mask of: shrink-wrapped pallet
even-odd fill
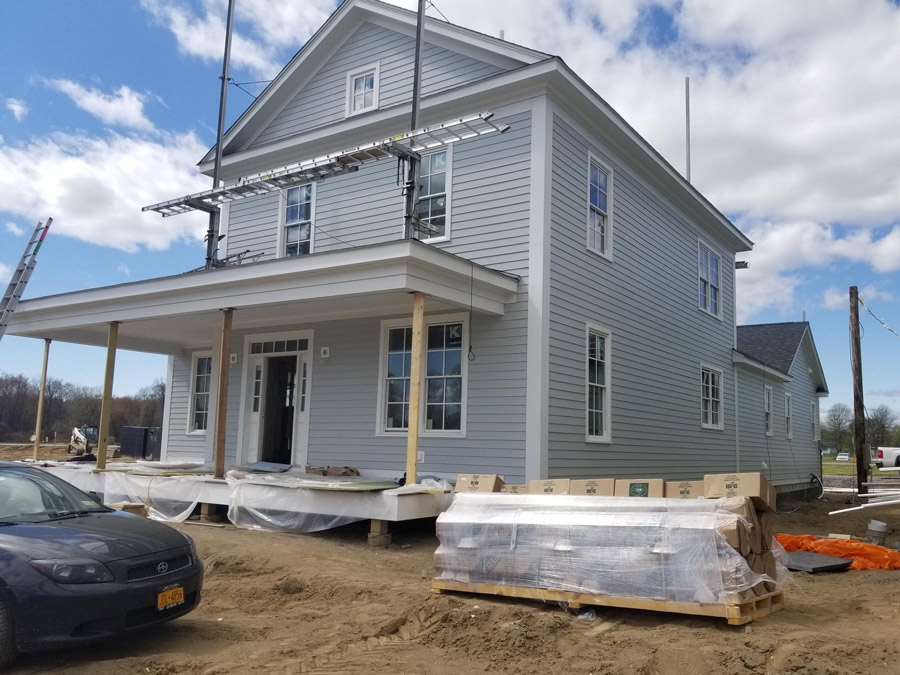
[[[468,494],[457,494],[450,508],[437,519],[437,533],[441,543],[434,556],[440,579],[470,583],[493,584],[683,602],[723,603],[753,597],[753,587],[763,581],[777,581],[753,571],[739,551],[729,544],[723,531],[740,533],[735,542],[749,544],[755,525],[742,516],[749,511],[733,499],[692,500],[520,494]]]

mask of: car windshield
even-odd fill
[[[68,518],[90,513],[104,512],[109,510],[81,491],[62,480],[46,472],[28,468],[5,468],[0,471],[0,523],[7,524],[31,523]]]

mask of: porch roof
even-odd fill
[[[402,315],[412,312],[411,292],[424,292],[428,297],[427,312],[471,307],[476,312],[502,316],[506,304],[515,300],[519,277],[482,266],[412,239],[202,271],[25,300],[20,303],[9,323],[8,334],[101,346],[106,344],[108,322],[119,321],[119,348],[163,354],[180,354],[185,348],[208,345],[219,323],[219,309],[234,308],[234,330],[359,317]]]

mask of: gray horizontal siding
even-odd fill
[[[758,372],[744,368],[738,368],[738,390],[740,437],[740,466],[742,471],[760,471],[777,485],[809,484],[810,474],[821,475],[819,444],[814,439],[810,403],[816,401],[814,381],[808,371],[809,361],[805,348],[800,350],[790,372],[792,379],[789,383],[776,382]],[[764,388],[768,385],[773,389],[773,432],[770,437],[765,435]],[[793,395],[793,434],[791,439],[786,438],[785,403],[785,392]]]
[[[231,203],[229,212],[227,234],[225,242],[226,256],[247,251],[252,255],[261,255],[260,259],[272,259],[276,253],[281,194],[280,191],[259,196],[245,198]]]
[[[549,475],[554,476],[652,475],[673,478],[694,478],[706,472],[733,470],[735,461],[735,434],[731,356],[733,328],[732,252],[713,241],[707,242],[721,254],[723,316],[721,321],[698,310],[697,249],[699,229],[662,198],[625,162],[554,115],[551,202],[550,297]],[[585,443],[585,331],[588,321],[611,330],[611,444]],[[587,178],[589,152],[613,170],[613,262],[586,250]],[[700,362],[722,370],[725,431],[700,428]]]
[[[206,452],[206,434],[187,434],[190,403],[192,372],[191,373],[193,352],[187,352],[182,356],[174,356],[171,392],[167,392],[166,404],[170,409],[167,447],[166,456],[167,461],[178,461],[184,459],[196,459],[203,460]]]
[[[408,101],[411,97],[415,41],[412,37],[369,23],[364,23],[317,72],[253,142],[250,147],[257,147],[342,120],[345,114],[347,73],[354,69],[380,62],[379,108],[385,108]],[[422,90],[424,96],[500,73],[501,68],[443,48],[426,43],[423,53]]]

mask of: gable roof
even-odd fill
[[[788,376],[798,352],[806,339],[811,352],[810,365],[814,372],[818,391],[827,393],[827,385],[808,321],[737,326],[737,351]]]
[[[295,55],[255,100],[223,134],[223,154],[228,154],[229,150],[241,150],[252,139],[250,127],[257,127],[250,120],[262,119],[267,122],[274,118],[318,69],[362,23],[368,20],[386,21],[398,28],[415,31],[418,13],[377,0],[345,0]],[[464,48],[476,56],[503,65],[510,69],[552,58],[548,54],[430,17],[425,18],[426,41],[446,47]],[[214,145],[198,164],[203,164],[213,160],[215,149]],[[293,86],[288,85],[288,80],[294,80]]]

